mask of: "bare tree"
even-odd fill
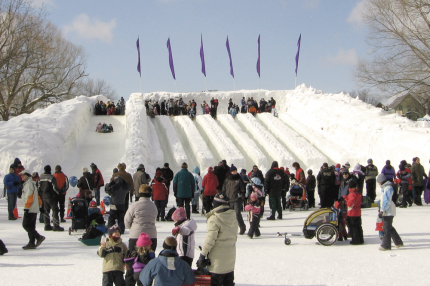
[[[375,96],[371,94],[369,89],[360,89],[358,90],[354,90],[350,92],[349,93],[350,96],[354,98],[358,98],[360,100],[366,103],[376,106],[379,102],[378,98]]]
[[[366,8],[363,16],[370,31],[367,42],[373,47],[373,60],[360,59],[355,71],[355,76],[362,85],[371,88],[376,88],[387,96],[397,94],[406,91],[421,99],[421,103],[428,108],[430,101],[430,0],[367,0]]]
[[[118,99],[118,95],[115,89],[112,87],[110,83],[105,80],[101,79],[99,79],[95,80],[90,78],[86,78],[86,79],[81,81],[76,85],[76,89],[72,92],[76,95],[83,95],[88,96],[99,95],[103,95],[112,101],[116,101]]]
[[[0,0],[0,115],[3,120],[8,120],[10,116],[31,112],[41,104],[59,102],[67,98],[79,80],[86,76],[85,69],[85,55],[83,49],[65,40],[57,27],[45,19],[43,11],[35,9],[27,2],[23,0]]]

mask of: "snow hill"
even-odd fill
[[[15,157],[19,157],[27,169],[42,173],[44,165],[61,165],[66,175],[80,177],[84,168],[95,162],[108,182],[114,169],[120,161],[127,163],[127,171],[133,174],[140,163],[144,164],[148,173],[153,177],[155,169],[168,161],[175,173],[183,161],[188,162],[190,171],[197,164],[204,176],[209,166],[214,166],[222,159],[248,171],[256,164],[265,172],[269,169],[273,160],[278,160],[282,166],[292,168],[291,163],[297,160],[305,170],[313,169],[316,174],[323,162],[331,164],[350,162],[351,167],[358,163],[365,165],[368,158],[372,158],[380,171],[388,158],[396,169],[401,159],[410,162],[417,155],[428,173],[430,153],[430,127],[414,122],[395,114],[391,114],[344,94],[327,94],[302,84],[294,90],[273,91],[263,90],[246,91],[173,93],[161,92],[131,94],[127,102],[125,116],[93,116],[93,107],[97,100],[107,100],[103,96],[87,97],[82,96],[0,123],[0,167],[2,179]],[[397,210],[402,216],[394,223],[407,245],[419,251],[390,255],[377,253],[378,237],[374,231],[375,209],[363,210],[363,223],[366,245],[353,251],[347,243],[339,243],[340,247],[323,247],[302,238],[294,238],[291,246],[284,246],[281,238],[275,239],[276,231],[289,231],[300,233],[307,212],[286,213],[283,221],[262,221],[262,237],[251,241],[239,236],[236,285],[285,285],[290,284],[323,285],[360,285],[361,281],[381,285],[405,284],[412,281],[383,273],[377,261],[391,266],[391,273],[404,273],[405,265],[415,265],[425,255],[430,254],[427,245],[413,242],[425,234],[417,230],[430,227],[428,222],[417,223],[414,216],[430,213],[430,207],[412,207],[413,211]],[[101,261],[95,254],[95,248],[85,247],[67,234],[42,232],[48,238],[41,248],[29,254],[20,249],[26,243],[26,235],[19,221],[7,221],[7,203],[3,198],[0,202],[0,237],[8,246],[10,253],[0,259],[1,268],[9,267],[4,279],[11,285],[22,285],[31,278],[22,276],[22,267],[27,267],[28,273],[40,277],[31,285],[63,285],[92,284],[101,282]],[[214,120],[197,108],[197,119],[191,120],[185,116],[170,117],[158,116],[152,119],[146,116],[144,101],[148,99],[161,101],[181,97],[187,102],[194,98],[198,107],[204,101],[209,102],[212,97],[219,99],[218,118]],[[227,112],[227,103],[230,98],[238,105],[243,97],[275,99],[279,117],[275,118],[269,114],[259,114],[255,117],[239,114],[235,120]],[[171,223],[157,223],[159,235],[158,250],[161,250],[162,240],[171,233]],[[110,134],[95,133],[95,129],[98,122],[113,124],[115,132]],[[202,244],[205,233],[205,218],[198,216],[197,244]],[[351,263],[352,256],[358,262],[368,266],[362,269]],[[417,277],[408,276],[418,285],[425,285]],[[67,195],[72,197],[79,191],[72,187]],[[22,202],[18,199],[18,208],[22,213]],[[171,195],[169,206],[175,204]],[[313,271],[308,267],[311,261]],[[123,239],[127,240],[128,230]],[[270,260],[263,257],[275,257]]]

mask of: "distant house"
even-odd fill
[[[387,106],[392,109],[397,113],[403,116],[415,121],[419,118],[426,116],[426,109],[420,101],[419,97],[407,93],[403,95],[393,97],[388,100]]]

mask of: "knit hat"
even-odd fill
[[[160,169],[161,170],[157,170],[155,176],[158,177],[162,177],[163,175],[163,171]]]
[[[284,171],[285,170],[284,167],[283,168],[281,165],[280,170]]]
[[[51,173],[51,169],[50,165],[46,165],[44,168],[45,173]]]
[[[241,169],[240,175],[241,174],[246,174],[246,170],[245,169]]]
[[[183,207],[178,207],[172,215],[172,217],[171,217],[173,221],[180,221],[188,219],[185,211]]]
[[[229,203],[229,199],[227,195],[226,196],[226,192],[221,192],[216,194],[213,200],[214,204],[216,203],[214,202],[218,203],[218,205],[224,204],[228,204]]]
[[[271,168],[278,168],[278,166],[279,166],[277,161],[273,161],[271,165]]]
[[[355,180],[351,180],[349,183],[349,186],[347,186],[351,189],[358,187],[357,186],[357,182]]]
[[[113,169],[113,174],[117,173],[118,171],[118,169],[116,168]]]
[[[169,163],[165,163],[164,166],[165,167],[169,167]]]
[[[38,172],[33,172],[32,175],[33,178],[35,178],[39,176]]]
[[[147,234],[143,232],[139,235],[139,237],[136,243],[136,246],[140,247],[144,247],[147,246],[152,245],[152,242],[148,234]]]
[[[400,163],[401,165],[405,165],[405,167],[407,163],[406,160],[402,160]]]
[[[376,179],[377,183],[383,183],[387,180],[384,174],[382,173],[380,173],[377,177]]]
[[[253,198],[258,199],[258,198],[257,194],[253,192],[250,196],[250,198]]]
[[[350,163],[348,162],[347,161],[344,165],[345,167],[350,168]]]
[[[82,172],[83,173],[84,173],[88,172],[88,168],[87,167],[83,167]]]
[[[96,208],[97,207],[97,203],[95,201],[91,201],[89,207],[92,208]]]
[[[340,168],[342,166],[339,164],[340,163],[336,164],[336,168]]]
[[[181,168],[187,169],[188,167],[187,163],[185,162],[183,162],[181,166]]]
[[[390,160],[386,160],[386,165],[391,165],[391,164]]]
[[[117,167],[119,171],[125,171],[126,167],[124,163],[119,163]]]
[[[177,239],[176,241],[175,237],[170,236],[166,238],[163,243],[163,249],[167,249],[176,250],[177,243]]]
[[[143,169],[144,171],[145,168],[143,164],[139,164],[137,168],[137,170],[142,170]]]
[[[116,225],[114,225],[110,228],[109,228],[108,232],[109,236],[110,236],[117,231],[121,232],[120,231],[120,228]]]
[[[324,162],[322,166],[327,168],[328,167],[328,163],[326,162]]]
[[[367,161],[368,164],[373,164],[373,161],[370,157]]]
[[[22,177],[22,175],[27,175],[25,176],[31,177],[31,173],[29,171],[25,170],[24,170],[19,173]]]
[[[237,171],[237,168],[232,164],[230,168],[230,172]]]
[[[56,165],[58,166],[55,166],[55,171],[62,171],[62,169],[60,165]]]
[[[15,167],[13,163],[11,166],[10,164],[10,168],[15,169]]]

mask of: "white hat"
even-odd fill
[[[82,173],[84,173],[88,172],[88,168],[84,167],[83,166]]]

